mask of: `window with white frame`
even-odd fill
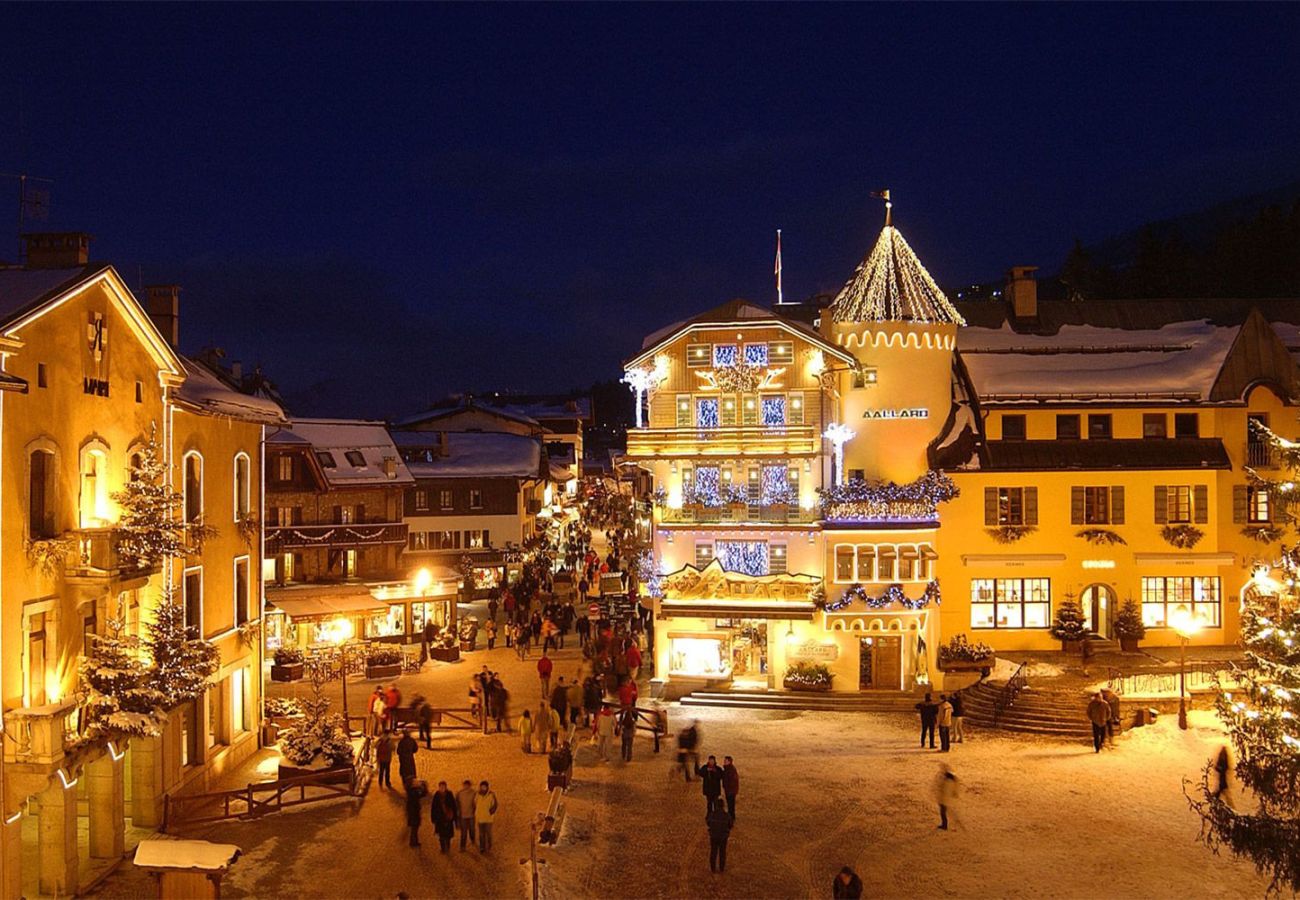
[[[471,488],[469,491],[469,505],[471,509],[481,509],[483,506],[483,495],[481,489]]]
[[[1267,487],[1253,486],[1247,486],[1247,521],[1252,524],[1262,524],[1271,522],[1271,513],[1269,493]]]
[[[1050,578],[1012,578],[1008,579],[972,579],[971,584],[971,628],[976,629],[997,629],[1046,628],[1050,626]]]
[[[746,343],[743,350],[744,362],[748,365],[762,367],[767,367],[769,363],[769,347],[767,343]]]
[[[838,583],[851,583],[857,580],[855,574],[855,561],[856,555],[854,546],[849,545],[836,545],[834,553],[835,566],[834,573],[834,580]]]
[[[414,492],[414,509],[417,511],[425,511],[429,510],[429,492],[425,489],[416,489]]]
[[[793,393],[788,396],[787,403],[787,422],[791,425],[802,425],[804,422],[804,395],[801,393]]]
[[[735,366],[739,361],[739,349],[737,345],[733,344],[715,344],[713,347],[713,366],[716,368]]]
[[[186,523],[193,524],[201,521],[203,516],[203,463],[202,456],[196,451],[190,451],[184,455],[183,470],[183,509]]]
[[[678,395],[676,399],[676,427],[681,428],[691,427],[692,421],[691,399],[690,395]]]
[[[294,458],[288,454],[281,454],[277,459],[277,480],[283,482],[293,481],[295,476]]]
[[[234,591],[233,600],[235,627],[241,626],[252,620],[251,607],[251,594],[250,561],[248,555],[234,560]]]
[[[719,399],[715,397],[696,399],[696,427],[702,429],[710,429],[717,428],[720,423]]]
[[[766,395],[761,398],[761,410],[762,424],[766,427],[780,427],[786,425],[786,397],[782,395]]]
[[[453,508],[453,494],[451,490],[447,489],[442,489],[439,493],[439,505],[441,510],[449,510]]]
[[[1185,606],[1190,614],[1201,622],[1204,627],[1219,627],[1221,618],[1221,603],[1220,578],[1211,576],[1177,576],[1173,577],[1143,577],[1141,583],[1143,623],[1148,627],[1167,627],[1172,612],[1180,606]]]
[[[187,628],[192,629],[192,637],[206,637],[202,630],[203,618],[203,581],[202,566],[185,569],[183,573],[181,599],[184,612],[184,617]]]
[[[252,505],[252,489],[251,462],[250,458],[246,453],[240,452],[234,457],[234,520],[238,522],[250,516]]]

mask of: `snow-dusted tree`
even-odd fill
[[[180,703],[197,697],[205,690],[207,680],[218,670],[219,654],[214,644],[200,638],[192,627],[187,626],[184,607],[177,599],[174,588],[165,591],[155,613],[154,620],[147,625],[146,645],[153,664],[152,672],[153,684],[163,694],[168,710]]]
[[[1059,605],[1050,632],[1056,639],[1066,643],[1075,643],[1085,639],[1087,632],[1083,610],[1073,595],[1067,594],[1063,601]]]
[[[120,618],[107,621],[105,635],[89,635],[90,643],[80,665],[80,679],[86,690],[84,713],[84,732],[89,737],[115,738],[125,736],[149,737],[159,735],[166,718],[166,697],[155,687],[139,638],[125,634]]]
[[[113,494],[113,499],[122,509],[117,525],[119,554],[125,563],[141,567],[157,564],[167,558],[183,556],[196,551],[204,540],[215,533],[214,529],[199,523],[185,523],[182,514],[183,496],[171,487],[155,424],[151,424],[149,434],[130,470],[130,478],[123,489]]]
[[[1236,757],[1235,776],[1245,790],[1236,796],[1226,793],[1214,765],[1208,766],[1201,784],[1189,791],[1189,801],[1205,820],[1201,838],[1215,851],[1222,847],[1251,860],[1259,871],[1271,877],[1273,889],[1300,890],[1300,545],[1282,549],[1277,597],[1249,592],[1242,615],[1242,642],[1246,656],[1244,664],[1235,667],[1232,686],[1220,685],[1216,708],[1226,727]],[[1272,445],[1286,475],[1274,481],[1253,475],[1257,487],[1268,490],[1273,516],[1286,527],[1293,525],[1297,483],[1300,479],[1300,445],[1261,429]]]

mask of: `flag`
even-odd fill
[[[779,228],[776,233],[776,247],[774,271],[778,296],[777,304],[783,303],[782,288],[782,272],[781,249],[781,231]]]
[[[882,189],[878,191],[873,191],[870,195],[872,198],[879,199],[889,202],[891,199],[889,189]]]

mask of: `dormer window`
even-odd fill
[[[349,450],[345,452],[345,457],[350,464],[357,468],[363,468],[367,466],[364,456],[360,450]]]
[[[327,451],[316,451],[316,457],[322,468],[328,469],[332,469],[336,468],[336,462],[332,453]]]

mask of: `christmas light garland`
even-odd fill
[[[916,480],[905,484],[870,482],[859,479],[852,479],[840,485],[819,489],[820,503],[824,519],[832,521],[933,521],[938,519],[938,505],[956,498],[960,494],[956,484],[941,471],[931,470]]]
[[[911,321],[921,323],[947,323],[964,325],[965,321],[926,270],[897,229],[890,225],[886,225],[873,249],[857,268],[835,299],[831,308],[833,320],[839,322]]]
[[[847,607],[856,601],[860,601],[871,609],[882,609],[896,603],[908,609],[914,610],[924,608],[932,602],[936,605],[941,604],[941,593],[939,583],[937,579],[928,582],[922,596],[914,599],[907,597],[901,584],[897,583],[888,585],[882,594],[873,596],[860,584],[852,584],[838,600],[828,602],[825,606],[826,612],[835,612]]]

